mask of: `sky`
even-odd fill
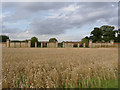
[[[57,39],[59,42],[64,41],[79,41],[86,36],[90,36],[90,32],[95,28],[93,27],[100,27],[103,25],[108,25],[115,26],[115,29],[119,29],[117,28],[118,24],[118,3],[116,2],[3,2],[2,5],[2,33],[0,33],[1,34],[8,35],[11,40],[22,40],[29,39],[34,36],[36,36],[39,40],[40,41],[47,41],[51,38],[57,38]]]

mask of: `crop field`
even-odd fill
[[[118,49],[116,48],[52,48],[3,48],[2,53],[2,70],[3,68],[2,77],[2,87],[5,88],[117,88],[118,86]]]

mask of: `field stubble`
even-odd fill
[[[42,48],[3,48],[2,55],[2,66],[3,70],[2,75],[3,75],[2,80],[2,87],[5,88],[56,88],[83,88],[108,87],[113,87],[109,84],[114,81],[118,80],[117,72],[118,74],[118,52],[117,48],[102,48],[92,49],[88,48],[84,49],[70,48],[67,49],[63,48],[59,48],[55,49],[49,48],[50,49],[45,48],[41,49]],[[116,87],[118,86],[113,86]]]

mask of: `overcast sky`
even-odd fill
[[[11,38],[9,39],[20,40],[29,39],[34,36],[38,37],[39,41],[41,41],[45,40],[46,41],[50,39],[48,38],[54,37],[58,39],[58,41],[68,40],[69,41],[79,41],[86,36],[89,36],[91,31],[95,28],[93,27],[99,27],[103,25],[111,25],[116,27],[117,30],[118,18],[118,3],[116,2],[78,2],[74,3],[70,2],[71,3],[65,2],[39,2],[8,2],[10,3],[6,2],[2,3],[2,34],[8,35]]]

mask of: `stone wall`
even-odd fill
[[[31,46],[31,41],[30,40],[27,42],[12,42],[9,40],[8,39],[6,43],[0,43],[1,46],[2,44],[2,47],[19,48],[30,48]],[[113,39],[112,41],[111,39],[110,42],[105,42],[103,41],[102,43],[98,43],[98,42],[93,43],[92,40],[89,40],[89,47],[92,48],[101,48],[105,47],[103,48],[112,47],[118,47],[119,42],[118,44],[114,43]],[[44,46],[45,43],[47,45],[45,47],[48,48],[58,48],[58,42],[50,42],[46,41],[44,42],[44,41],[39,43],[41,43],[41,48],[43,48]],[[78,49],[80,46],[80,42],[73,42],[65,41],[67,42],[63,41],[63,46],[62,44],[63,48],[74,48],[74,45],[77,45]],[[38,46],[36,41],[35,44],[36,49]],[[83,43],[83,47],[85,48],[86,47],[85,43]]]
[[[73,43],[65,42],[63,42],[64,46],[63,44],[63,48],[73,48]]]
[[[0,47],[7,47],[7,43],[5,42],[3,43],[2,41],[0,44]]]
[[[21,42],[16,42],[15,45],[15,47],[20,48],[21,46]]]
[[[64,40],[63,43],[63,48],[72,48],[76,47],[79,48],[81,44],[80,42],[75,42],[69,41],[71,42],[67,41],[65,42]]]
[[[37,49],[37,46],[42,48],[58,48],[58,42],[53,42],[43,41],[39,41],[41,42],[36,43],[38,42],[35,42],[35,46]],[[37,44],[38,44],[39,45],[37,45]]]
[[[28,47],[28,43],[24,42],[21,42],[21,47],[24,48]]]
[[[30,40],[27,42],[12,42],[9,40],[7,40],[7,44],[6,47],[15,48],[25,48],[29,47],[30,49],[31,45],[31,41]]]
[[[58,42],[49,42],[48,44],[47,42],[47,47],[50,48],[57,48],[58,46]]]
[[[11,48],[15,48],[15,43],[14,42],[10,42],[10,46]]]
[[[110,40],[110,42],[106,42],[102,41],[102,43],[97,43],[99,42],[93,43],[92,40],[89,40],[89,47],[92,48],[99,48],[106,47],[104,48],[111,47],[115,47],[114,40]]]

